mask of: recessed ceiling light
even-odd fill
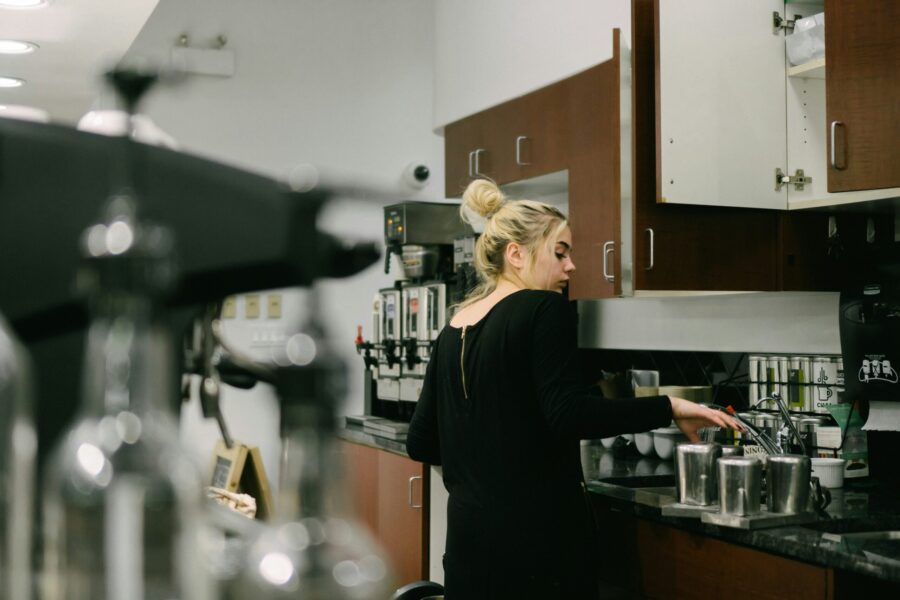
[[[22,86],[25,82],[22,79],[11,77],[0,76],[0,88],[13,88]]]
[[[49,4],[49,0],[0,0],[0,7],[19,8],[35,8]]]
[[[0,39],[0,54],[26,54],[34,51],[39,47],[35,44],[30,42],[16,40]]]

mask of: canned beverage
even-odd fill
[[[813,383],[817,385],[825,385],[834,386],[844,382],[838,380],[838,366],[842,361],[836,357],[826,356],[817,356],[812,359],[813,372]]]
[[[843,377],[839,378],[839,366],[842,362],[838,357],[820,356],[813,358],[812,363],[814,376],[813,380],[814,386],[813,412],[829,414],[828,406],[839,403],[839,391],[842,395],[843,390],[839,386],[843,385]]]
[[[787,400],[789,409],[797,411],[811,410],[812,404],[809,399],[811,382],[810,378],[811,372],[811,361],[810,357],[795,356],[790,358],[790,362],[788,370],[788,375]]]
[[[786,393],[788,378],[789,358],[786,356],[770,356],[767,360],[767,391],[766,396],[770,397],[777,394],[782,398],[786,398]],[[777,404],[771,401],[767,403],[767,408],[777,408]]]
[[[758,355],[752,355],[748,357],[749,406],[752,408],[761,399],[760,390],[760,372],[765,362],[765,357]]]
[[[778,438],[781,427],[781,419],[779,415],[771,413],[764,413],[758,418],[759,428],[773,441],[778,443]]]

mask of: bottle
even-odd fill
[[[285,355],[275,361],[282,366],[274,368],[273,379],[281,406],[281,424],[283,445],[281,474],[274,518],[248,546],[242,570],[229,597],[262,600],[301,598],[305,600],[354,600],[387,598],[391,592],[391,574],[380,551],[364,527],[354,519],[350,505],[351,495],[343,478],[342,460],[335,433],[335,405],[342,383],[340,364],[329,352],[323,340],[313,328],[311,334],[299,333],[288,339]]]
[[[173,281],[172,240],[166,229],[137,222],[134,199],[126,193],[112,197],[104,221],[88,229],[83,237],[84,267],[79,274],[79,284],[88,292],[91,317],[86,344],[80,412],[49,460],[44,487],[44,597],[53,600],[184,600],[204,597],[208,590],[204,566],[198,565],[202,499],[199,477],[179,445],[177,426],[172,411],[179,388],[172,372],[176,358],[160,313],[160,300]]]
[[[0,317],[0,597],[12,600],[30,600],[32,572],[32,517],[37,440],[32,417],[31,381],[29,363],[23,350]]]

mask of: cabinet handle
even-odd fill
[[[521,145],[523,141],[528,139],[530,139],[526,136],[521,135],[516,138],[516,164],[520,166],[526,166],[531,164],[531,162],[526,162],[522,161]]]
[[[410,508],[416,509],[420,509],[424,506],[421,504],[414,504],[413,499],[413,484],[414,480],[421,480],[424,478],[421,476],[411,476],[408,481],[408,504]]]
[[[610,274],[609,269],[608,258],[610,253],[614,252],[614,241],[608,241],[603,244],[603,276],[606,281],[611,283],[615,281],[614,274]]]
[[[471,177],[479,177],[483,174],[480,171],[480,154],[486,151],[483,149],[477,149],[473,152],[474,156],[474,171]]]
[[[835,135],[837,126],[843,127],[844,123],[840,121],[832,121],[830,129],[830,157],[831,167],[836,170],[843,170],[847,166],[840,167],[837,163]]]
[[[471,179],[472,178],[474,177],[473,172],[473,161],[474,151],[470,151],[468,154],[468,175]]]
[[[648,271],[654,269],[654,255],[655,245],[654,232],[652,228],[646,228],[645,230],[649,235],[650,246],[649,249],[649,265],[644,269]]]

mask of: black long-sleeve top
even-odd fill
[[[447,600],[471,600],[519,597],[549,599],[587,593],[594,585],[595,539],[589,506],[584,492],[578,440],[646,430],[666,425],[673,419],[668,397],[610,400],[596,398],[580,383],[576,370],[576,326],[568,303],[559,293],[521,289],[499,301],[479,323],[463,328],[445,327],[438,338],[428,366],[422,392],[408,432],[407,451],[413,459],[443,467],[443,481],[449,493],[447,542],[444,563]]]

